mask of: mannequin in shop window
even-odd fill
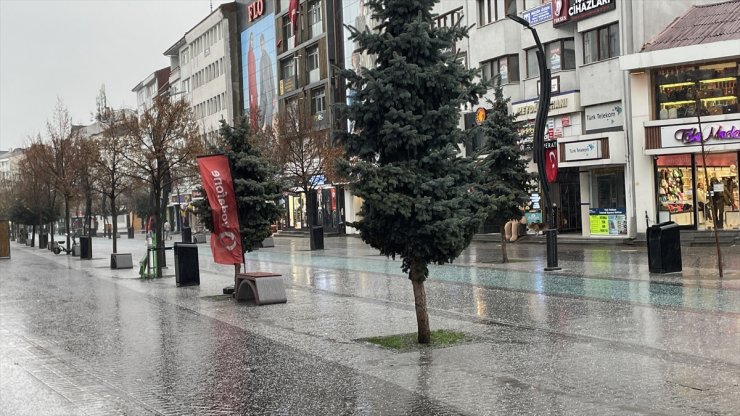
[[[707,194],[704,183],[700,182],[697,185],[697,204],[699,209],[703,214],[703,222],[711,221],[711,213],[709,207],[707,203]]]
[[[724,229],[724,216],[725,206],[728,205],[734,208],[734,202],[731,193],[731,186],[727,186],[728,184],[726,180],[720,181],[713,173],[710,183],[712,194],[712,198],[713,210],[716,216],[716,223],[717,229]],[[715,185],[721,185],[719,187]]]

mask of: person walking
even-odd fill
[[[169,221],[165,221],[164,226],[165,240],[169,240],[170,238],[170,233],[171,227]]]

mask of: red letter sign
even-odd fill
[[[198,157],[198,165],[208,200],[213,213],[213,223],[214,227],[211,239],[211,247],[215,262],[221,264],[242,264],[243,256],[239,227],[236,200],[233,190],[233,185],[228,160],[224,155]]]

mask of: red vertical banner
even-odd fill
[[[230,171],[228,159],[223,155],[198,157],[198,164],[203,184],[213,215],[213,223],[214,227],[211,238],[211,247],[215,262],[221,264],[242,264],[243,257],[235,195],[233,189],[233,182]]]
[[[546,141],[544,144],[544,148],[545,167],[546,177],[548,182],[552,183],[556,181],[558,172],[558,164],[557,141]]]
[[[337,207],[336,190],[335,188],[331,188],[330,193],[331,191],[331,209],[332,211],[336,211]]]

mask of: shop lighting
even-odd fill
[[[737,99],[737,97],[735,96],[722,96],[724,97],[719,97],[703,98],[700,100],[705,101],[720,101],[733,99]]]
[[[669,84],[659,85],[660,88],[670,88],[677,87],[694,85],[696,83],[692,82],[680,82],[682,83],[677,83]]]
[[[698,81],[701,83],[711,83],[729,81],[734,81],[737,79],[734,77],[724,77],[726,78],[722,78],[703,80]]]
[[[676,105],[691,104],[696,102],[693,100],[689,100],[687,101],[677,101],[671,102],[661,103],[662,106],[671,105]]]

